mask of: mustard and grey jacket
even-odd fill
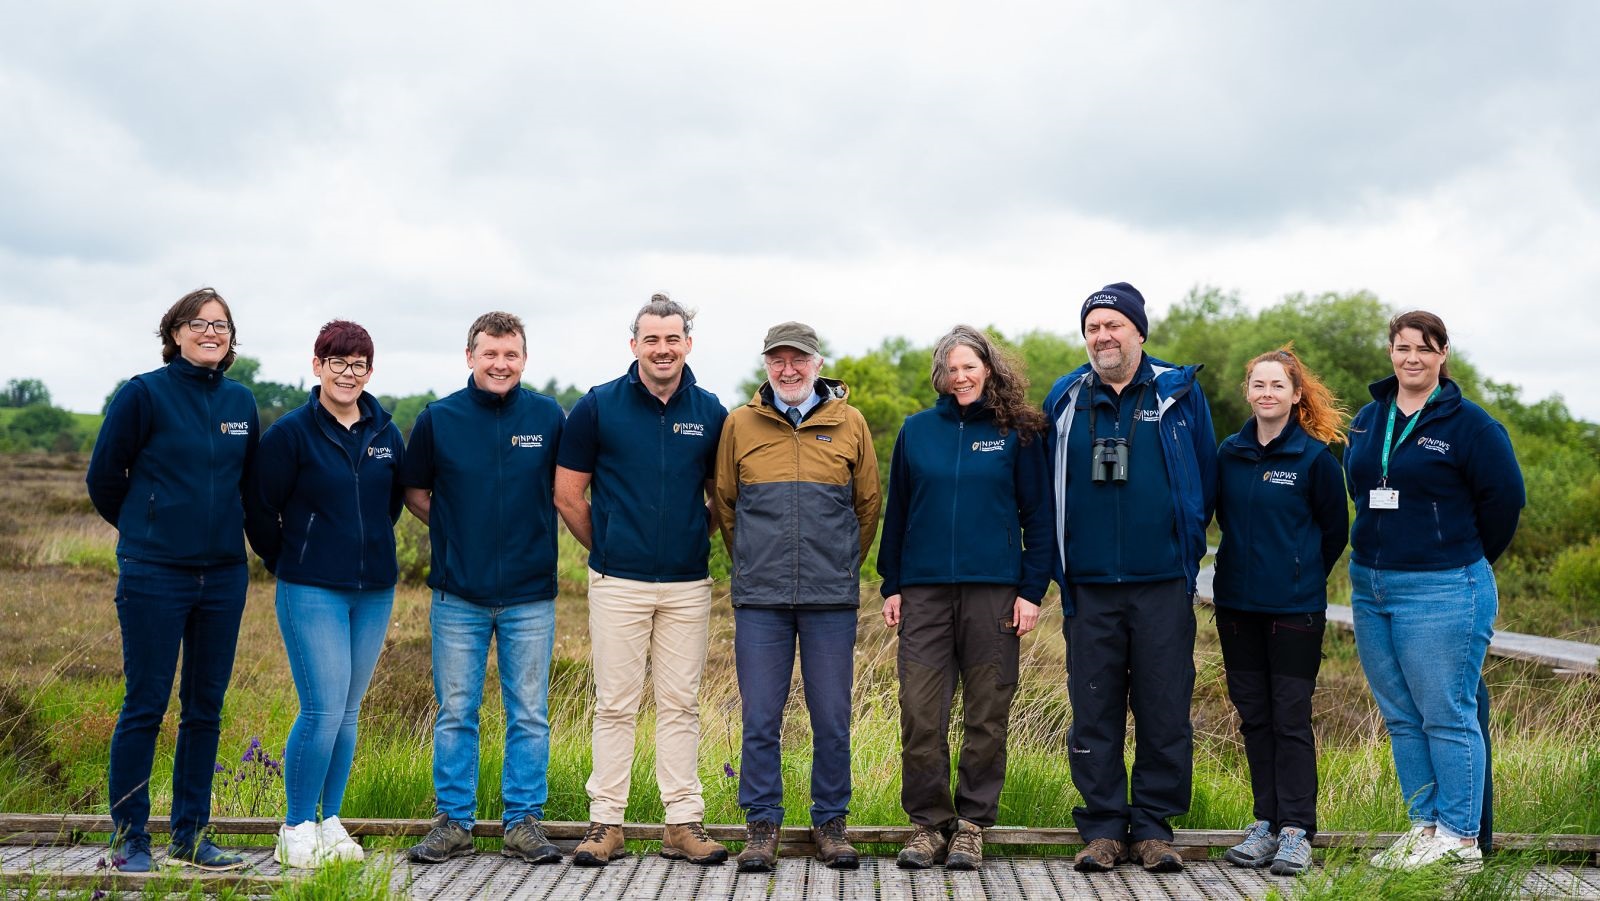
[[[818,378],[815,388],[821,400],[795,428],[774,406],[770,386],[765,383],[749,403],[733,411],[725,423],[717,456],[715,502],[732,563],[732,602],[734,606],[832,608],[859,607],[859,567],[874,539],[880,508],[879,472],[871,438],[862,414],[846,402],[848,388],[840,381]]]

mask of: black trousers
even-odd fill
[[[1006,768],[1009,713],[1019,676],[1019,638],[1012,620],[1017,586],[986,584],[904,586],[897,660],[900,689],[902,757],[902,805],[912,823],[948,830],[959,816],[985,828],[995,824]],[[954,797],[951,792],[948,734],[954,696],[959,681],[963,692],[963,733]]]
[[[1086,842],[1106,837],[1117,841],[1172,840],[1169,818],[1187,813],[1191,798],[1193,733],[1190,712],[1195,675],[1193,657],[1195,618],[1185,579],[1150,583],[1073,584],[1076,612],[1064,620],[1067,649],[1068,689],[1074,720],[1068,735],[1071,776],[1085,803],[1073,811],[1074,821]],[[1130,783],[1123,752],[1129,707],[1134,716],[1135,752]]]
[[[1287,825],[1304,829],[1310,837],[1316,834],[1317,761],[1312,722],[1312,697],[1322,657],[1321,649],[1326,619],[1325,613],[1274,614],[1215,608],[1230,700],[1238,711],[1252,788],[1254,818],[1268,822],[1275,833]]]

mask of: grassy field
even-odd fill
[[[120,650],[114,605],[114,531],[95,516],[82,489],[82,456],[0,456],[0,811],[104,812],[109,739],[121,698]],[[1493,696],[1499,832],[1600,834],[1600,680],[1558,681],[1534,666],[1492,660],[1487,673]],[[429,747],[433,711],[425,588],[404,585],[363,717],[359,749],[343,814],[352,817],[422,817],[432,814]],[[1316,702],[1315,725],[1321,751],[1320,818],[1325,830],[1398,831],[1407,825],[1379,715],[1369,696],[1349,634],[1329,632]],[[297,706],[273,611],[272,582],[256,570],[224,721],[214,810],[217,815],[281,817],[284,803],[281,778],[260,763],[241,761],[254,739],[279,758]],[[1014,707],[1009,771],[1000,814],[1001,825],[1068,826],[1077,797],[1063,767],[1070,714],[1065,688],[1059,608],[1051,597],[1040,630],[1023,642],[1023,679]],[[875,585],[865,587],[856,665],[852,823],[901,824],[894,636],[879,619]],[[547,819],[586,820],[591,686],[581,550],[564,543],[557,643],[551,681],[552,758]],[[1176,826],[1209,829],[1239,829],[1252,818],[1237,719],[1226,699],[1219,648],[1209,614],[1202,611],[1196,658],[1196,771],[1192,810]],[[718,586],[702,706],[702,777],[710,822],[741,822],[736,800],[740,725],[732,656],[732,619],[725,584]],[[809,735],[797,685],[785,733],[786,803],[791,824],[806,822]],[[485,714],[479,817],[490,821],[499,815],[501,712],[492,675]],[[648,740],[635,751],[630,821],[661,822]],[[1307,897],[1357,897],[1371,893],[1377,875],[1358,867],[1340,875],[1301,881]],[[151,782],[154,809],[168,808],[173,710]],[[1455,889],[1464,896],[1489,892],[1494,870]],[[1437,896],[1438,886],[1423,880],[1414,886],[1419,897]],[[1501,605],[1508,611],[1533,602],[1508,593]],[[1526,858],[1501,855],[1497,868],[1525,865]],[[1390,895],[1412,894],[1409,881],[1385,886]],[[406,520],[406,538],[419,539],[419,524]],[[641,733],[650,735],[652,715],[647,703]]]

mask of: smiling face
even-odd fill
[[[775,395],[787,405],[793,406],[804,402],[813,391],[816,378],[822,364],[821,357],[811,355],[794,347],[780,346],[765,354],[765,363],[769,382]]]
[[[178,323],[171,333],[182,357],[193,365],[208,368],[217,368],[231,347],[231,335],[218,333],[210,323],[217,321],[225,321],[229,318],[222,304],[215,300],[209,300],[201,306],[193,319],[208,323],[203,331],[198,333],[194,332],[185,321]]]
[[[1109,307],[1098,307],[1091,311],[1084,321],[1083,331],[1089,360],[1093,369],[1103,380],[1115,384],[1123,383],[1131,379],[1141,358],[1145,339],[1125,315]]]
[[[474,384],[482,390],[503,397],[517,387],[526,364],[525,343],[521,335],[514,332],[499,336],[494,336],[484,332],[476,335],[473,347],[466,352],[467,364],[472,371]]]
[[[1274,431],[1279,430],[1293,412],[1294,405],[1300,402],[1303,393],[1295,386],[1283,363],[1268,360],[1257,363],[1251,370],[1246,386],[1246,397],[1259,426],[1266,426]]]
[[[1391,361],[1401,389],[1411,393],[1429,393],[1440,383],[1441,369],[1448,355],[1448,348],[1434,346],[1418,328],[1404,328],[1397,332],[1392,339],[1390,346]]]
[[[945,382],[948,392],[960,406],[967,406],[981,398],[989,371],[975,351],[965,344],[958,344],[946,355],[945,368]]]
[[[347,408],[356,404],[372,374],[369,361],[365,355],[332,356],[326,359],[314,358],[312,363],[313,373],[318,379],[321,387],[320,396],[324,404],[334,407]],[[341,368],[344,372],[335,372]]]
[[[630,340],[629,345],[638,362],[640,378],[653,387],[670,388],[677,384],[684,368],[686,357],[692,349],[692,338],[688,336],[683,316],[673,315],[664,317],[646,314],[638,318],[636,337]]]

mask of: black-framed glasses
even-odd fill
[[[324,364],[335,374],[343,374],[348,372],[358,378],[366,376],[371,370],[370,364],[365,360],[349,361],[335,357],[330,357],[323,360]]]
[[[196,318],[187,321],[186,325],[191,332],[202,335],[209,327],[218,335],[229,335],[232,328],[231,322],[227,320],[214,320],[210,321]]]

